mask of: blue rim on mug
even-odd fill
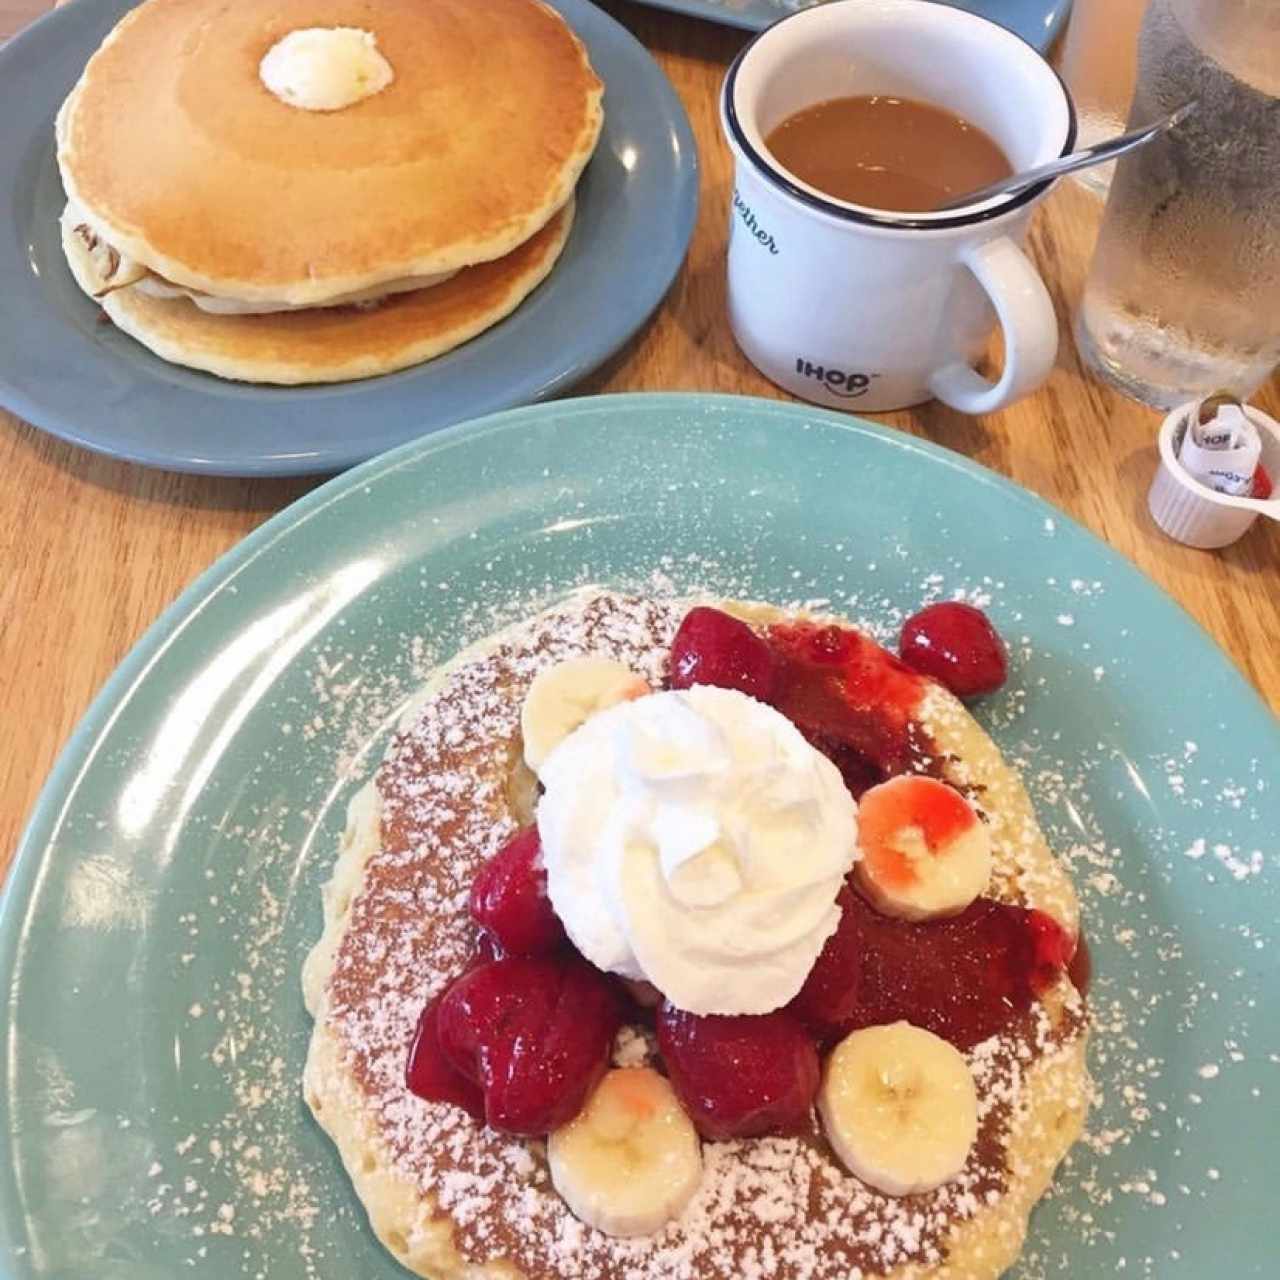
[[[735,103],[735,89],[738,74],[744,62],[758,43],[784,24],[805,17],[815,11],[810,7],[789,14],[754,36],[737,55],[726,74],[722,89],[722,105],[725,121],[733,140],[762,176],[786,194],[815,209],[844,220],[887,229],[906,230],[942,230],[972,225],[1002,216],[1031,202],[1043,194],[1056,179],[1046,179],[997,203],[959,212],[948,218],[922,218],[873,210],[829,199],[797,184],[777,162],[752,145],[739,119]],[[1059,156],[1073,150],[1077,135],[1077,117],[1073,99],[1060,74],[1037,49],[1016,32],[983,16],[962,10],[966,18],[989,25],[1023,44],[1058,82],[1067,111],[1067,131]]]

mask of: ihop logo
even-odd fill
[[[798,375],[819,381],[830,393],[841,398],[857,398],[867,392],[872,378],[879,375],[857,372],[847,372],[836,367],[813,363],[802,357],[797,357],[795,361],[795,370]]]

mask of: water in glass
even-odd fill
[[[1087,363],[1135,397],[1165,409],[1223,387],[1243,397],[1251,395],[1280,360],[1280,15],[1280,0],[1151,0],[1139,40],[1139,76],[1129,124],[1143,125],[1195,97],[1199,110],[1176,129],[1118,162],[1076,326],[1077,343]]]
[[[1138,35],[1147,0],[1074,0],[1062,52],[1061,70],[1071,92],[1077,115],[1077,150],[1123,133],[1136,81]],[[1085,169],[1072,176],[1072,180],[1105,197],[1114,165],[1106,164]]]

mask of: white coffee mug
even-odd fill
[[[1070,151],[1075,139],[1075,116],[1069,93],[1050,65],[1024,40],[986,19],[928,0],[835,0],[787,17],[761,33],[737,58],[725,79],[721,101],[722,126],[736,161],[728,253],[728,295],[731,327],[742,350],[767,378],[798,397],[831,407],[873,411],[900,408],[936,397],[964,413],[989,413],[1030,392],[1048,376],[1057,351],[1057,320],[1046,289],[1020,246],[1034,204],[1046,194],[1050,183],[951,212],[893,214],[827,196],[778,165],[763,140],[783,119],[814,103],[839,97],[884,94],[924,101],[951,111],[988,132],[1018,172]],[[997,318],[1004,331],[1004,368],[991,383],[972,368]]]

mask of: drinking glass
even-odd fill
[[[1138,35],[1147,0],[1074,0],[1062,50],[1061,71],[1072,95],[1077,115],[1077,149],[1089,146],[1123,132],[1136,82]],[[1105,198],[1114,166],[1105,164],[1092,166],[1071,176],[1075,181]]]
[[[1196,112],[1176,128],[1118,161],[1076,325],[1076,340],[1085,362],[1128,394],[1166,409],[1221,389],[1247,399],[1280,361],[1280,46],[1280,0],[1151,0],[1140,29],[1137,84],[1129,125],[1145,125],[1192,98],[1199,102]]]

